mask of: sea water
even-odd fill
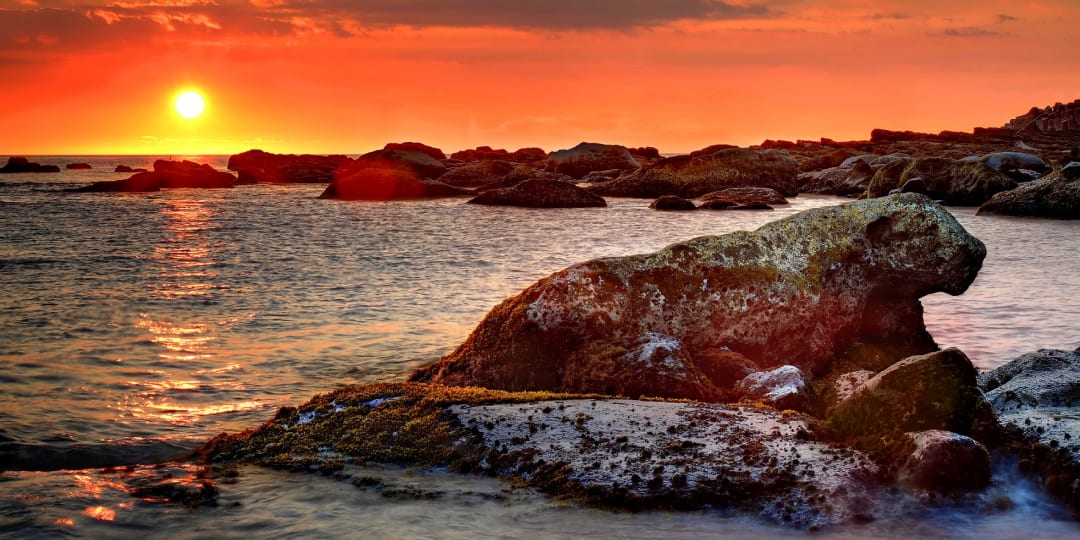
[[[152,167],[153,156],[35,157],[41,163],[89,162],[93,169],[0,176],[0,471],[0,534],[14,536],[143,536],[149,531],[196,537],[520,537],[605,537],[798,536],[805,534],[714,512],[621,514],[565,506],[501,482],[436,472],[381,470],[370,472],[396,488],[366,489],[322,477],[244,468],[235,483],[220,484],[219,506],[192,508],[130,496],[132,483],[166,473],[182,478],[195,472],[187,465],[146,466],[184,454],[219,432],[243,430],[265,422],[281,406],[294,405],[344,384],[395,381],[452,350],[495,304],[551,272],[587,259],[647,252],[696,236],[747,230],[805,209],[846,202],[836,197],[802,195],[773,211],[668,213],[649,210],[646,200],[612,198],[604,209],[530,209],[468,205],[462,199],[398,202],[347,202],[317,199],[323,185],[257,185],[218,190],[175,190],[144,194],[66,193],[63,189],[129,175],[111,172],[117,164]],[[924,299],[928,329],[941,346],[958,346],[985,370],[1040,348],[1077,348],[1080,336],[1080,222],[975,216],[972,208],[950,208],[963,225],[988,245],[988,257],[973,286],[961,296],[933,295]],[[994,482],[1003,504],[970,503],[912,516],[902,510],[876,523],[825,531],[828,537],[903,536],[993,538],[1080,535],[1061,509],[1002,464]],[[194,158],[224,169],[224,156]]]

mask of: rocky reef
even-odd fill
[[[55,165],[44,165],[30,161],[27,157],[15,157],[10,157],[5,165],[0,168],[0,173],[51,173],[60,172],[60,168]]]
[[[320,156],[314,155],[275,154],[256,149],[231,156],[228,161],[228,168],[237,172],[237,182],[241,184],[264,183],[328,183],[332,181],[337,168],[349,161],[348,157],[341,155]]]
[[[1063,219],[1080,219],[1080,162],[1071,162],[1060,170],[1010,191],[999,193],[983,204],[978,211],[979,215],[995,214],[1002,215],[1043,217]]]
[[[127,179],[112,181],[103,181],[71,190],[77,192],[152,192],[165,189],[195,188],[199,189],[232,188],[236,179],[232,174],[216,170],[208,164],[200,164],[189,161],[178,161],[156,160],[152,171],[136,173]]]
[[[516,206],[540,208],[559,208],[604,207],[606,203],[603,198],[595,195],[573,184],[557,180],[531,179],[522,181],[510,187],[489,190],[467,202],[475,204],[506,206]]]

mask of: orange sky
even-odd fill
[[[658,147],[663,152],[685,152],[715,143],[756,144],[765,139],[865,139],[874,127],[937,132],[999,125],[1030,108],[1080,99],[1080,2],[1073,0],[1016,1],[706,0],[136,0],[126,1],[0,0],[0,156],[26,154],[142,153],[151,154],[233,153],[256,147],[275,152],[362,153],[391,141],[418,140],[450,151],[477,146],[567,148],[583,140]],[[192,121],[179,118],[171,103],[184,88],[197,88],[208,101],[204,115]]]

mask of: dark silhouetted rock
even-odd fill
[[[464,188],[475,188],[498,182],[517,167],[511,162],[495,160],[483,160],[465,164],[459,167],[451,168],[438,179],[442,182],[454,186]]]
[[[548,208],[605,207],[606,203],[603,198],[592,194],[570,183],[556,180],[530,179],[509,187],[487,191],[467,202],[475,204]]]
[[[674,195],[665,195],[650,203],[650,209],[669,211],[684,211],[696,209],[696,205],[691,201]]]
[[[1009,191],[998,193],[980,207],[978,214],[983,215],[991,214],[1021,216],[1044,217],[1062,219],[1080,219],[1080,179],[1070,180],[1065,176],[1073,171],[1080,172],[1080,164],[1069,170],[1063,169]]]
[[[972,282],[986,253],[983,244],[967,233],[948,212],[923,196],[906,194],[808,211],[765,225],[756,231],[703,237],[671,245],[653,254],[601,259],[577,264],[544,279],[494,308],[460,347],[435,364],[413,374],[414,380],[515,390],[627,393],[650,373],[664,371],[663,380],[679,375],[687,392],[673,395],[671,384],[640,390],[648,395],[712,400],[725,393],[709,379],[699,358],[710,351],[726,348],[747,357],[763,370],[789,363],[814,374],[825,370],[832,359],[861,338],[893,343],[899,358],[936,349],[923,324],[920,297],[936,292],[959,294]],[[639,352],[642,339],[673,352],[660,363]],[[588,375],[570,380],[565,376],[570,370]]]
[[[0,169],[0,173],[51,173],[60,172],[59,166],[53,165],[44,165],[30,161],[25,157],[9,157],[8,162]]]
[[[1080,131],[1080,99],[1067,104],[1060,103],[1040,109],[1034,107],[1026,114],[1015,118],[1005,124],[1004,128],[1017,131],[1032,130],[1047,132],[1066,131]]]
[[[706,194],[700,197],[702,202],[700,207],[704,209],[730,209],[734,210],[751,209],[772,209],[772,205],[783,205],[789,202],[778,192],[772,188],[750,187],[743,187],[741,188],[730,188]]]
[[[144,168],[133,168],[127,165],[117,165],[114,170],[114,172],[121,173],[130,173],[147,172],[148,170]]]
[[[401,161],[366,157],[344,165],[338,169],[333,180],[319,198],[325,198],[347,200],[395,200],[458,196],[471,194],[468,190],[454,187],[438,181],[426,179],[407,164]],[[409,153],[431,160],[426,154],[411,152]]]
[[[605,196],[656,198],[665,195],[676,195],[687,199],[696,198],[711,192],[734,187],[766,187],[774,189],[786,196],[794,196],[798,193],[797,176],[797,163],[786,152],[779,150],[757,150],[734,148],[724,146],[709,152],[699,151],[688,155],[671,157],[623,175],[614,180],[590,186],[590,191]]]
[[[636,169],[641,166],[632,156],[625,146],[583,142],[570,149],[552,152],[548,157],[547,169],[556,172],[568,175],[574,178],[581,178],[593,171]]]
[[[982,396],[977,385],[975,368],[965,354],[954,348],[906,358],[874,376],[856,389],[852,396],[838,404],[829,415],[828,424],[832,431],[848,436],[873,438],[883,434],[912,431],[943,430],[968,435],[976,418],[978,404],[982,402]]]
[[[875,197],[886,195],[894,189],[900,188],[909,180],[916,177],[921,178],[925,185],[927,195],[950,205],[969,206],[979,206],[996,193],[1016,188],[1017,182],[1005,174],[983,163],[940,158],[910,159],[896,160],[877,170],[868,188],[868,196]]]
[[[451,159],[468,162],[492,160],[496,160],[517,163],[537,164],[542,162],[546,162],[548,158],[548,153],[539,148],[531,147],[522,148],[512,153],[504,149],[493,149],[487,146],[481,146],[474,149],[463,150],[456,152],[451,155]]]
[[[901,466],[898,474],[900,483],[913,488],[941,492],[974,491],[983,489],[989,484],[991,476],[991,464],[989,452],[985,446],[970,437],[943,430],[927,430],[905,434],[913,447],[910,454]]]
[[[66,169],[71,170],[88,170],[93,168],[89,163],[79,162],[81,163],[71,163],[66,165]]]
[[[424,152],[413,150],[377,150],[361,156],[350,167],[354,169],[359,168],[367,168],[396,169],[412,171],[422,178],[437,179],[448,170],[446,165]]]
[[[327,184],[332,181],[337,168],[352,160],[342,155],[321,156],[317,155],[274,154],[259,150],[251,150],[231,156],[228,162],[228,168],[238,172],[237,182],[241,184],[268,183],[316,183]]]
[[[909,178],[899,189],[899,192],[904,193],[919,193],[924,195],[928,193],[928,189],[924,180],[919,177]]]
[[[137,173],[125,180],[97,182],[93,184],[72,190],[79,192],[148,192],[163,189],[179,189],[184,188],[205,189],[232,188],[236,179],[232,174],[216,170],[208,164],[200,164],[189,161],[176,161],[156,160],[153,171]]]
[[[1040,477],[1044,488],[1064,502],[1074,511],[1080,511],[1080,349],[1073,351],[1044,349],[1018,357],[1007,364],[979,377],[980,383],[999,420],[1015,440],[1011,449],[1020,455],[1020,470]]]
[[[402,143],[389,143],[384,146],[384,150],[395,150],[420,152],[429,156],[436,160],[446,160],[446,155],[442,150],[419,142],[406,142]]]
[[[809,411],[812,397],[812,393],[807,377],[799,368],[789,365],[784,365],[769,371],[752,373],[736,384],[735,391],[742,399],[753,400],[759,400],[779,410],[789,409],[805,412]]]
[[[874,175],[875,170],[871,164],[876,156],[865,155],[847,159],[838,166],[817,171],[799,173],[797,181],[800,185],[800,192],[832,194],[842,196],[850,196],[865,193]]]

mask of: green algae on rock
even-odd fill
[[[730,389],[710,375],[707,360],[715,350],[729,350],[746,357],[761,370],[789,363],[811,373],[823,373],[834,359],[858,341],[889,343],[898,359],[938,348],[924,328],[920,297],[935,292],[962,293],[975,278],[986,252],[982,243],[966,232],[947,211],[920,194],[904,194],[808,211],[765,225],[755,231],[703,237],[673,244],[653,254],[599,259],[572,266],[544,279],[495,307],[460,347],[435,364],[414,373],[411,380],[522,391],[597,392],[634,397],[641,395],[721,401]]]

